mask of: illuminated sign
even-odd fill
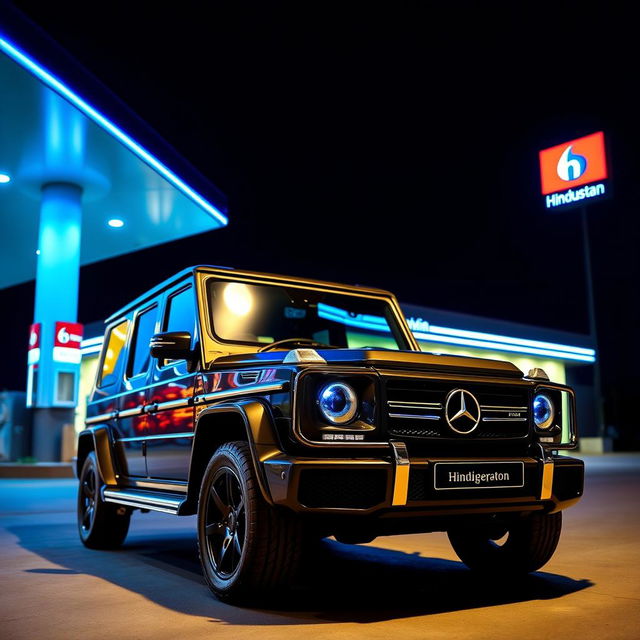
[[[29,333],[28,358],[28,365],[36,364],[40,359],[40,346],[41,324],[39,323],[30,325]]]
[[[420,331],[421,332],[429,332],[429,322],[421,318],[407,317],[407,322],[412,332]]]
[[[83,325],[78,323],[62,322],[55,322],[55,330],[53,354],[53,360],[57,362],[74,363],[79,363],[81,360],[81,354],[80,350],[81,346],[83,330]]]
[[[584,205],[591,199],[606,195],[608,174],[605,148],[604,133],[598,132],[543,150],[539,152],[542,196],[545,196],[545,205],[548,210],[568,205]]]

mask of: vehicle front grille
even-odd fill
[[[498,440],[519,439],[527,436],[530,422],[528,388],[502,384],[495,384],[461,381],[444,381],[424,379],[394,378],[386,378],[387,426],[389,435],[404,438],[431,439]],[[457,433],[447,422],[445,415],[446,399],[452,390],[461,389],[472,394],[477,400],[480,407],[480,419],[477,427],[468,433]]]

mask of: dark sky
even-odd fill
[[[596,299],[609,422],[627,421],[623,405],[640,382],[636,368],[640,311],[637,292],[640,194],[637,187],[640,107],[636,91],[638,57],[633,17],[596,5],[530,2],[508,10],[509,3],[430,3],[426,2],[274,3],[104,3],[100,14],[95,4],[20,2],[15,4],[112,90],[230,198],[229,228],[82,269],[80,321],[99,320],[135,295],[187,264],[211,263],[375,285],[394,290],[402,301],[581,332],[588,331],[579,212],[545,213],[539,193],[537,150],[598,130],[608,133],[615,198],[589,207]],[[27,284],[2,294],[27,306],[32,292]]]

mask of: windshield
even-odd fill
[[[390,303],[383,299],[277,285],[252,284],[209,280],[207,288],[211,326],[218,339],[223,342],[240,343],[263,346],[286,339],[302,338],[333,347],[360,348],[368,347],[397,349],[410,349],[403,336]]]

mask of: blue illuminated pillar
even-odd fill
[[[68,183],[51,183],[43,186],[40,215],[35,304],[35,321],[60,320],[75,321],[77,314],[78,284],[82,211],[81,205],[82,187]]]
[[[37,153],[30,161],[31,180],[40,186],[40,214],[37,259],[34,323],[40,325],[40,346],[28,368],[28,403],[33,409],[33,455],[40,461],[60,460],[62,428],[64,424],[73,423],[77,399],[80,364],[80,329],[75,324],[77,320],[82,214],[82,198],[86,180],[86,122],[81,113],[55,92],[43,88],[41,134],[38,139]]]
[[[81,204],[82,188],[76,184],[55,182],[43,185],[41,200],[34,321],[41,324],[40,353],[36,379],[29,382],[33,385],[34,411],[33,455],[40,461],[59,460],[62,425],[73,422],[75,396],[70,400],[62,397],[61,380],[73,387],[73,394],[77,394],[77,380],[79,372],[79,363],[58,361],[54,356],[54,344],[57,322],[75,322],[77,317],[82,209]]]

